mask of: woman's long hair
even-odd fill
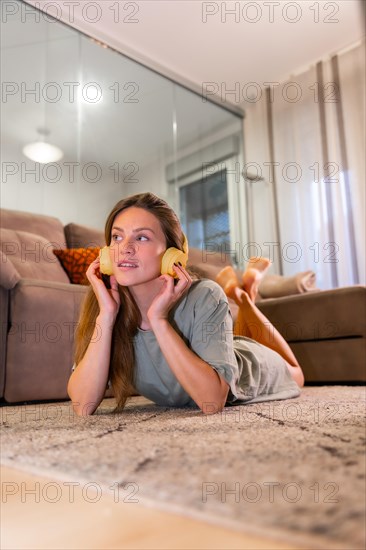
[[[128,397],[134,393],[134,371],[135,359],[133,339],[142,320],[140,311],[128,287],[118,285],[121,303],[113,329],[109,373],[109,377],[117,403],[116,412],[122,411],[126,403]],[[166,240],[166,248],[173,247],[183,250],[184,237],[179,220],[172,208],[163,200],[150,192],[130,196],[118,202],[108,216],[105,227],[105,243],[110,246],[112,226],[116,216],[124,210],[131,207],[143,208],[156,216],[159,221]],[[95,328],[96,319],[99,313],[99,305],[91,285],[83,303],[75,336],[75,365],[79,363],[85,355]],[[192,277],[198,278],[192,270]]]

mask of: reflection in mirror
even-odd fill
[[[46,214],[59,218],[63,224],[74,222],[102,229],[107,215],[114,204],[124,196],[150,190],[165,199],[175,208],[193,245],[199,247],[203,241],[220,239],[228,249],[246,237],[245,197],[240,169],[242,163],[242,118],[163,76],[59,22],[39,17],[39,11],[27,5],[27,15],[34,9],[34,17],[22,17],[22,1],[15,0],[20,9],[7,17],[7,23],[2,25],[2,147],[3,172],[1,193],[3,208]],[[44,144],[59,148],[59,157],[45,157]],[[36,149],[37,161],[30,159],[26,146]]]

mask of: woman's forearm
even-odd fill
[[[97,317],[94,332],[84,357],[76,367],[69,380],[67,390],[75,412],[79,415],[90,415],[97,409],[104,396],[108,379],[112,337],[114,322],[111,317]]]
[[[228,383],[208,364],[187,347],[185,343],[166,319],[161,319],[151,325],[162,352],[169,366],[182,386],[205,414],[215,413],[222,410],[225,405],[226,400],[229,389]]]

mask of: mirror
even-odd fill
[[[2,207],[56,216],[65,224],[73,222],[101,229],[112,206],[124,196],[145,191],[152,191],[168,201],[182,218],[189,238],[199,229],[199,240],[216,239],[223,233],[232,246],[246,236],[238,233],[245,217],[245,202],[238,199],[243,181],[235,167],[242,166],[242,118],[161,75],[63,24],[40,16],[40,12],[28,5],[24,18],[23,2],[16,0],[20,8],[2,24],[3,111],[2,124]],[[60,149],[63,157],[47,162],[36,162],[25,156],[23,148],[38,141],[43,141]],[[194,209],[191,202],[198,192],[202,202],[200,209]]]

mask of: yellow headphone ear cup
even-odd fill
[[[183,250],[184,252],[187,256],[187,260],[188,260],[188,256],[189,250],[188,241],[186,235],[184,234]]]
[[[175,278],[179,278],[173,268],[174,263],[181,263],[184,268],[186,267],[188,259],[188,242],[186,236],[184,235],[183,251],[173,247],[168,248],[164,254],[161,264],[161,274],[168,274]]]
[[[100,251],[99,258],[100,256],[100,272],[103,274],[108,275],[112,275],[113,273],[113,268],[111,260],[108,246],[104,246]]]

